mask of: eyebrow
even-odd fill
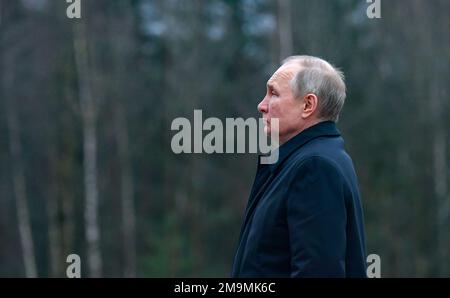
[[[271,89],[275,90],[276,89],[274,83],[269,83],[268,81],[267,86],[270,90]]]

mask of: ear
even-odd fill
[[[312,93],[309,93],[305,95],[303,99],[303,107],[301,115],[304,119],[309,117],[315,113],[317,109],[318,105],[318,99],[316,95]]]

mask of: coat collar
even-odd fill
[[[298,134],[276,149],[279,155],[277,163],[269,164],[268,166],[272,173],[297,149],[301,147],[308,142],[318,137],[325,136],[340,136],[340,133],[336,126],[335,122],[331,121],[324,121],[316,124],[302,131]]]

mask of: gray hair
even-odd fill
[[[302,68],[298,71],[290,82],[293,93],[296,98],[302,97],[309,93],[315,94],[318,98],[319,118],[332,121],[337,122],[339,118],[339,114],[344,104],[346,96],[346,87],[344,81],[344,76],[341,71],[324,60],[316,57],[302,55],[304,56],[292,56],[283,60],[281,64],[292,63],[298,63]]]

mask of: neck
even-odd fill
[[[295,130],[283,136],[280,136],[279,139],[279,145],[281,145],[285,143],[295,136],[297,135],[308,128],[317,124],[324,121],[323,119],[314,119],[304,123]]]

